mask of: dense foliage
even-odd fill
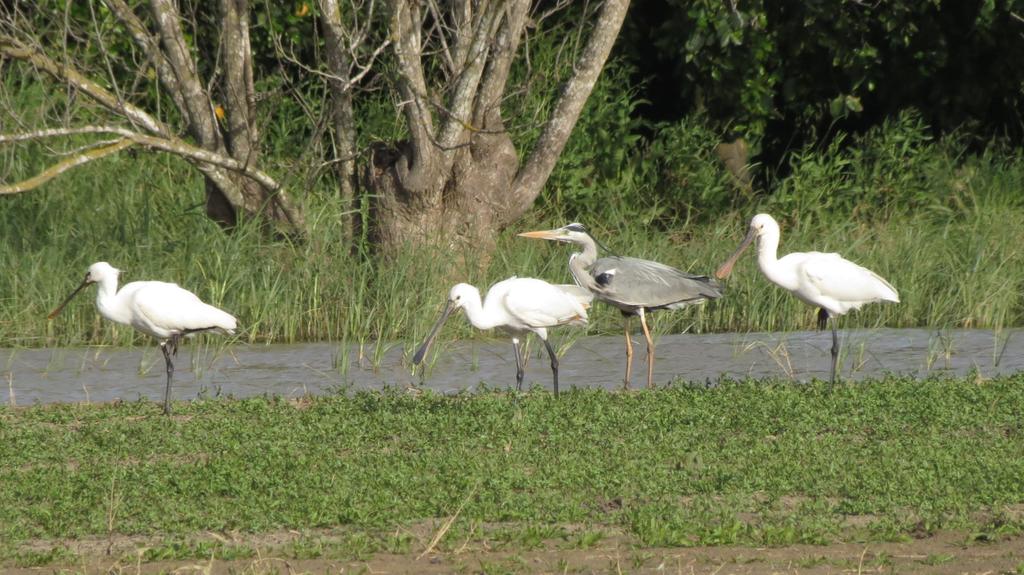
[[[287,94],[317,95],[296,85],[261,103],[275,173],[299,193],[308,213],[309,240],[295,243],[270,239],[248,224],[226,235],[202,215],[203,182],[177,160],[149,153],[125,154],[82,167],[38,191],[2,199],[0,235],[0,343],[5,346],[101,342],[123,344],[137,340],[132,331],[101,324],[88,299],[82,297],[55,323],[44,318],[92,261],[107,260],[129,272],[125,278],[174,280],[239,316],[245,341],[400,340],[410,347],[423,334],[441,295],[457,280],[484,286],[514,274],[567,282],[566,248],[516,240],[515,231],[582,220],[616,252],[659,260],[694,272],[708,273],[730,253],[752,213],[769,210],[783,222],[783,252],[812,249],[841,252],[887,277],[902,293],[900,306],[870,306],[846,320],[847,325],[1002,327],[1024,324],[1024,259],[1016,247],[1024,238],[1024,167],[1018,142],[1009,137],[980,141],[982,122],[949,132],[931,123],[933,108],[906,109],[860,131],[835,130],[829,139],[812,138],[813,130],[777,165],[761,165],[755,186],[740,186],[717,158],[715,148],[727,135],[721,108],[655,121],[648,113],[663,76],[642,78],[645,68],[622,56],[605,69],[536,209],[519,225],[498,233],[495,255],[446,266],[413,248],[395,258],[378,260],[365,240],[352,252],[339,247],[345,207],[306,141],[311,100],[296,100]],[[729,296],[701,311],[658,314],[655,324],[658,331],[799,329],[814,325],[803,304],[766,287],[749,260],[730,281]],[[532,73],[515,69],[516,81],[547,79],[554,90],[566,64],[559,58],[561,37],[555,31],[530,38]],[[45,107],[44,87],[25,75],[6,74],[2,82],[27,121],[61,111]],[[384,94],[362,99],[358,119],[383,139],[401,136],[392,103]],[[0,177],[11,180],[37,172],[45,162],[40,146],[0,146]],[[550,111],[526,93],[510,97],[510,129],[527,142]],[[619,316],[597,305],[589,334],[618,332]],[[289,12],[285,37],[299,43],[314,40],[293,31],[312,24]],[[704,88],[725,90],[729,82],[704,80]],[[456,337],[470,333],[461,321],[447,332]],[[638,3],[632,17],[643,17],[646,4]],[[276,76],[263,69],[267,82]],[[620,47],[626,54],[630,37]]]
[[[965,127],[971,134],[986,139],[997,134],[1009,134],[1019,141],[1024,133],[1024,68],[1019,64],[1024,58],[1024,4],[1017,0],[848,2],[671,0],[640,0],[634,4],[630,29],[621,48],[639,67],[638,76],[652,78],[652,112],[660,117],[677,117],[702,109],[718,123],[752,139],[764,138],[763,149],[775,161],[803,142],[828,139],[839,130],[862,130],[875,126],[908,107],[917,107],[937,134]]]

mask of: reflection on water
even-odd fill
[[[181,349],[176,365],[174,398],[191,399],[199,394],[245,396],[268,394],[292,397],[344,389],[373,389],[419,385],[446,393],[486,386],[503,388],[514,384],[515,369],[511,344],[506,340],[466,341],[436,346],[433,365],[414,374],[404,345],[385,344],[378,350],[327,343],[288,345],[223,345],[193,341]],[[155,346],[134,348],[0,349],[0,397],[3,403],[95,402],[162,398],[165,373],[162,354]],[[841,377],[854,380],[888,373],[923,375],[938,373],[961,375],[975,369],[985,376],[1012,373],[1024,369],[1024,339],[1017,330],[967,330],[880,329],[841,331]],[[800,381],[828,377],[830,332],[664,335],[657,340],[656,381],[663,384],[676,378],[711,383],[721,378],[776,377]],[[624,338],[609,336],[579,338],[562,354],[560,380],[562,386],[621,388],[624,369]],[[552,385],[547,357],[539,342],[530,340],[526,382],[548,388]],[[645,384],[645,350],[642,338],[635,338],[634,389]]]

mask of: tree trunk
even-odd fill
[[[344,208],[342,225],[344,245],[351,246],[355,236],[356,190],[356,125],[353,108],[351,69],[353,64],[349,51],[357,49],[348,42],[338,0],[320,0],[321,21],[324,34],[326,59],[329,72],[330,102],[333,130],[333,144],[339,191]]]
[[[474,4],[475,14],[458,13],[453,21],[472,19],[473,31],[460,27],[456,33],[450,61],[458,65],[442,89],[452,95],[446,107],[430,101],[420,61],[423,52],[419,35],[421,21],[416,1],[393,0],[392,30],[410,139],[394,147],[376,147],[364,181],[375,200],[373,237],[385,253],[397,252],[408,244],[431,244],[453,249],[472,247],[476,254],[491,252],[498,231],[520,217],[539,195],[603,67],[623,21],[629,0],[604,0],[587,43],[557,101],[553,113],[523,165],[509,136],[505,131],[500,107],[511,62],[515,57],[530,5],[529,0]],[[441,108],[442,126],[435,127],[431,110]]]
[[[368,187],[377,198],[373,216],[373,240],[386,253],[395,253],[410,243],[435,245],[459,250],[469,247],[488,253],[494,245],[497,230],[505,225],[507,197],[518,168],[518,157],[510,137],[504,132],[477,134],[472,137],[469,145],[460,149],[446,178],[437,175],[440,202],[423,202],[424,195],[404,186],[402,175],[410,154],[408,144],[397,150],[379,146],[375,151],[365,179]]]
[[[133,33],[136,41],[156,62],[161,83],[174,97],[187,121],[188,132],[202,148],[223,156],[229,156],[251,170],[259,167],[259,136],[255,120],[255,100],[251,48],[248,25],[249,9],[247,0],[219,0],[219,10],[222,24],[221,47],[224,72],[218,87],[225,125],[222,132],[217,110],[200,78],[181,26],[182,19],[174,0],[150,0],[150,7],[159,37],[159,54],[141,31],[145,28],[122,0],[106,0],[112,9]],[[270,188],[243,173],[199,165],[205,176],[206,214],[226,228],[236,225],[240,214],[278,225],[288,233],[302,233],[304,224],[301,212],[292,205],[287,195],[279,188]]]

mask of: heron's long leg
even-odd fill
[[[633,355],[633,349],[630,334],[630,330],[631,316],[626,316],[624,321],[625,325],[626,357],[626,369],[624,381],[624,388],[628,389],[630,385],[631,375],[631,367]]]
[[[167,341],[159,343],[165,359],[167,377],[163,410],[164,415],[169,415],[171,411],[170,403],[172,379],[174,369],[172,359],[176,354],[178,344],[179,336],[175,333]]]
[[[831,373],[830,384],[834,385],[836,381],[836,376],[837,360],[839,352],[839,348],[836,323],[836,318],[830,317],[832,333],[831,365]]]
[[[548,352],[550,359],[550,363],[553,375],[553,386],[554,394],[557,398],[559,394],[558,373],[559,363],[556,353],[549,341],[546,338],[542,340]]]
[[[518,338],[512,338],[515,353],[516,369],[516,373],[517,391],[521,391],[521,388],[524,375],[524,371],[523,367],[520,347]]]
[[[654,344],[649,331],[645,318],[644,308],[639,308],[638,312],[645,337],[647,341],[647,351],[648,367],[647,388],[654,388],[653,379],[654,349]]]

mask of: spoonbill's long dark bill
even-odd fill
[[[706,276],[692,275],[661,263],[629,257],[611,256],[597,258],[597,243],[580,223],[572,223],[562,228],[521,233],[521,237],[549,240],[575,244],[584,250],[569,257],[569,269],[576,283],[593,294],[595,298],[618,308],[625,317],[626,356],[627,362],[624,383],[627,388],[630,382],[633,351],[630,336],[630,318],[634,315],[639,316],[647,344],[647,358],[648,362],[647,385],[653,388],[654,345],[645,317],[645,312],[664,309],[676,309],[718,298],[722,295],[718,282]]]
[[[780,239],[780,227],[770,214],[758,214],[752,218],[747,235],[738,248],[716,272],[716,277],[723,280],[730,274],[737,260],[748,246],[757,239],[758,267],[769,281],[787,290],[803,302],[819,308],[818,319],[819,329],[824,329],[827,321],[831,320],[832,340],[830,381],[834,384],[836,377],[836,365],[839,350],[836,323],[836,318],[869,303],[880,301],[899,303],[899,296],[895,288],[876,273],[845,259],[836,253],[808,252],[793,252],[778,259],[777,250]]]
[[[511,334],[515,354],[517,389],[521,389],[524,372],[519,339],[531,333],[536,334],[543,342],[549,355],[555,396],[559,394],[558,371],[559,362],[556,353],[548,340],[547,329],[563,325],[586,326],[588,319],[586,310],[592,298],[589,293],[574,285],[554,285],[539,279],[515,277],[493,284],[482,303],[479,289],[464,282],[451,287],[445,309],[412,359],[415,366],[419,364],[447,318],[457,309],[463,309],[472,326],[483,330],[499,328]]]
[[[165,358],[167,377],[163,410],[166,415],[170,413],[171,384],[173,372],[172,358],[176,355],[181,337],[190,337],[197,333],[210,332],[232,335],[237,326],[236,317],[201,301],[197,296],[175,284],[156,281],[139,281],[126,284],[118,291],[118,279],[120,271],[106,262],[98,262],[91,265],[81,284],[55,309],[49,314],[48,319],[56,317],[71,299],[87,286],[93,283],[98,283],[96,306],[102,317],[114,322],[131,326],[141,332],[157,339]]]

